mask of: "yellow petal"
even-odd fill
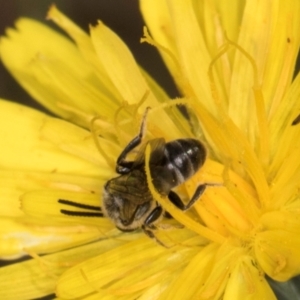
[[[149,87],[134,59],[130,51],[120,38],[101,22],[100,22],[96,27],[91,27],[91,38],[98,57],[114,85],[122,96],[124,100],[131,104],[139,102],[145,94],[146,92],[150,92],[145,101],[139,109],[142,114],[147,106],[154,107],[159,103],[155,98],[153,93],[149,91]],[[175,137],[181,135],[176,126],[170,119],[163,109],[157,109],[155,112],[155,118],[152,122],[159,128],[161,127],[161,120],[164,120],[164,126],[163,130],[167,133],[171,133]],[[151,118],[151,110],[150,114],[149,118]]]
[[[283,162],[277,173],[275,178],[273,178],[271,192],[273,197],[272,203],[270,203],[270,209],[276,209],[287,206],[291,203],[295,201],[295,199],[299,198],[299,181],[298,179],[300,175],[300,163],[299,156],[297,150],[299,148],[294,148],[289,154]]]
[[[180,271],[187,261],[199,251],[200,247],[183,247],[179,244],[169,249],[156,244],[154,240],[149,239],[149,237],[143,236],[137,240],[105,253],[74,267],[63,274],[59,281],[57,286],[58,296],[64,298],[81,297],[93,293],[99,298],[110,295],[134,297],[135,293],[142,294],[144,290],[151,289],[153,285],[161,283],[160,281],[171,276],[175,272]],[[171,234],[173,239],[176,239],[178,231],[183,231],[181,238],[186,239],[191,236],[191,232],[185,231],[178,229]]]
[[[153,1],[145,0],[140,1],[142,11],[146,21],[155,40],[162,48],[158,48],[178,85],[187,97],[192,97],[197,96],[200,102],[211,111],[215,111],[212,101],[208,75],[208,71],[211,60],[203,33],[200,29],[193,5],[191,1],[176,1],[176,5],[173,1],[161,1],[155,0]],[[191,34],[186,34],[187,31]]]
[[[39,172],[31,171],[16,171],[2,170],[0,173],[0,197],[1,201],[0,210],[0,215],[5,216],[19,216],[23,215],[20,209],[20,197],[27,192],[47,189],[47,193],[58,189],[57,193],[71,192],[95,194],[99,195],[102,193],[102,189],[104,182],[108,178],[103,179],[77,175]],[[94,205],[99,205],[101,196],[94,196],[96,200]]]
[[[100,166],[107,166],[106,162],[97,151],[89,132],[64,121],[49,117],[42,113],[18,104],[6,101],[0,101],[0,133],[2,144],[0,162],[1,167],[5,169],[28,170],[35,170],[51,172],[72,173],[76,173],[82,175],[98,175],[100,168],[95,165],[95,161],[98,161]]]
[[[231,81],[231,89],[229,113],[230,115],[241,130],[246,133],[251,141],[254,141],[253,123],[256,118],[255,111],[255,104],[252,91],[254,84],[262,85],[262,92],[264,96],[265,105],[267,112],[275,109],[280,102],[293,75],[293,68],[298,51],[300,40],[298,19],[300,12],[299,1],[290,0],[285,2],[277,1],[250,1],[246,3],[243,16],[238,43],[255,61],[257,69],[257,75],[254,74],[255,71],[243,54],[238,51],[236,52],[232,78]],[[253,82],[254,76],[257,76],[257,83]],[[249,119],[254,121],[248,122]]]
[[[206,279],[209,274],[209,270],[219,245],[213,243],[204,248],[197,254],[191,259],[186,267],[177,277],[172,283],[168,289],[162,294],[160,299],[168,300],[179,299],[193,299],[200,286],[203,285]],[[191,286],[191,281],[193,283]]]
[[[227,35],[231,40],[236,41],[239,34],[241,21],[243,15],[243,11],[245,4],[246,0],[235,0],[230,2],[230,5],[224,1],[221,1],[215,0],[213,4],[217,7],[217,11],[219,12],[223,27]]]
[[[87,62],[91,64],[95,67],[94,71],[99,80],[98,91],[101,95],[98,100],[101,99],[102,105],[100,106],[108,104],[113,109],[113,103],[117,104],[121,104],[122,99],[117,90],[114,86],[110,80],[106,71],[101,64],[97,56],[91,40],[87,33],[83,31],[80,27],[61,12],[57,8],[55,5],[52,5],[48,13],[47,17],[54,22],[59,26],[73,39],[84,58]],[[99,115],[102,109],[99,109]]]
[[[99,230],[95,227],[89,227],[81,225],[75,226],[55,226],[49,225],[47,226],[28,220],[29,218],[2,218],[0,220],[0,235],[1,239],[0,252],[1,259],[9,259],[19,257],[26,255],[32,251],[36,253],[49,253],[90,242],[99,238]]]
[[[258,233],[255,239],[254,247],[256,256],[259,263],[263,269],[269,276],[275,280],[282,281],[286,281],[299,274],[300,272],[300,259],[299,255],[300,241],[299,234],[294,232],[290,232],[283,229],[278,229],[276,230],[268,230]]]
[[[300,139],[299,140],[300,132],[300,125],[291,126],[292,122],[296,117],[299,113],[300,109],[300,104],[299,100],[300,94],[300,78],[299,74],[294,80],[284,97],[282,99],[271,119],[270,124],[270,129],[271,137],[270,135],[272,164],[270,166],[269,171],[271,176],[274,176],[275,172],[278,172],[278,176],[283,176],[282,172],[277,171],[285,165],[286,165],[285,161],[290,159],[289,158],[292,154],[298,147]],[[300,159],[296,159],[298,160],[294,160],[294,165],[290,165],[297,168],[299,163]],[[288,177],[292,177],[292,173],[289,173]]]
[[[119,92],[124,97],[122,98],[130,103],[139,101],[142,97],[147,89],[147,86],[133,57],[130,51],[120,38],[101,22],[100,21],[96,27],[91,27],[91,39],[99,60],[100,60],[106,72]],[[153,96],[149,95],[150,104],[153,100]]]
[[[77,247],[57,253],[43,256],[42,259],[36,256],[35,259],[0,268],[0,275],[1,279],[0,284],[0,298],[9,300],[22,299],[35,299],[55,292],[55,287],[58,277],[67,269],[87,259],[100,254],[127,242],[126,239],[122,239],[110,238],[110,239],[88,244],[88,245]]]
[[[91,259],[70,269],[60,277],[57,287],[57,295],[60,297],[69,299],[73,297],[82,297],[91,293],[96,292],[101,293],[99,296],[107,294],[104,288],[111,282],[115,282],[116,279],[120,279],[136,269],[138,273],[138,268],[141,264],[153,259],[154,256],[166,251],[163,247],[155,245],[148,237],[145,237],[134,242],[125,245]]]
[[[234,246],[228,241],[217,248],[214,254],[214,259],[210,263],[206,265],[205,273],[207,274],[204,282],[199,288],[195,296],[195,299],[219,299],[226,289],[227,283],[230,278],[230,274],[236,263],[236,259],[244,255],[245,251],[243,248]]]
[[[211,61],[211,58],[205,43],[202,32],[199,27],[191,1],[180,0],[175,2],[171,1],[167,1],[174,31],[175,42],[177,47],[179,62],[181,67],[181,71],[189,82],[193,91],[186,90],[187,96],[196,96],[199,101],[211,112],[215,112],[214,104],[212,98],[208,74],[209,65]],[[188,31],[191,34],[187,34]]]
[[[154,0],[140,0],[140,7],[145,21],[153,37],[158,44],[169,51],[176,56],[177,52],[176,46],[173,39],[174,35],[173,28],[166,1]],[[179,80],[181,77],[179,67],[172,57],[166,52],[159,48],[160,53],[163,58],[165,63],[179,86],[183,83]]]
[[[10,29],[7,32],[8,37],[2,37],[0,47],[0,54],[3,62],[13,75],[28,92],[43,105],[56,114],[60,115],[65,118],[70,117],[69,112],[58,107],[58,102],[63,102],[72,106],[76,106],[78,110],[95,114],[99,109],[101,94],[97,88],[98,81],[93,73],[92,69],[82,58],[75,46],[66,38],[38,22],[27,19],[20,19],[16,25],[18,31]]]
[[[254,263],[252,257],[248,256],[245,256],[238,259],[235,266],[231,272],[230,277],[227,284],[224,296],[224,300],[240,299],[251,300],[262,299],[275,300],[277,299],[268,283],[261,272]]]
[[[19,198],[21,194],[29,188],[31,188],[30,180],[27,176],[16,171],[8,171],[0,170],[0,203],[1,201],[0,210],[0,216],[6,216],[15,217],[24,215],[20,209],[20,200]]]
[[[269,107],[269,115],[272,116],[283,99],[292,81],[294,74],[294,69],[299,50],[300,42],[300,25],[298,21],[300,16],[300,4],[298,0],[279,1],[271,1],[270,4],[278,7],[275,12],[270,10],[271,16],[272,26],[270,29],[267,47],[269,49],[266,53],[265,65],[263,64],[264,69],[263,91],[267,107]],[[285,111],[288,111],[287,106]]]
[[[84,211],[89,212],[91,211],[57,202],[61,199],[75,202],[81,204],[89,205],[97,207],[101,206],[100,198],[99,194],[67,191],[59,190],[55,190],[44,190],[32,191],[24,194],[21,199],[22,210],[28,215],[47,220],[50,220],[51,224],[81,224],[99,226],[98,233],[99,235],[103,234],[108,230],[114,229],[114,224],[105,217],[77,217],[68,216],[62,213],[61,210],[67,210],[80,212]]]

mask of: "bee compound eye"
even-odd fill
[[[131,223],[130,220],[122,219],[120,219],[120,220],[122,224],[122,225],[127,226]]]

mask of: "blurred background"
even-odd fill
[[[133,53],[138,63],[152,75],[160,85],[164,87],[170,97],[174,97],[178,96],[175,86],[169,74],[155,48],[145,43],[141,44],[140,39],[143,34],[143,29],[144,23],[139,10],[138,0],[55,0],[0,0],[0,35],[5,34],[5,28],[14,26],[14,22],[21,17],[27,17],[36,19],[56,29],[58,29],[51,21],[47,21],[45,17],[50,6],[55,3],[58,8],[86,31],[88,31],[89,24],[95,25],[99,19],[101,20],[119,35],[127,44]],[[0,61],[0,98],[6,99],[22,103],[39,109],[44,110],[41,106],[32,99],[15,81],[6,70]]]

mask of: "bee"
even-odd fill
[[[146,235],[157,240],[161,244],[155,237],[153,232],[156,228],[156,224],[167,214],[162,207],[153,197],[147,183],[147,178],[145,170],[145,146],[138,152],[134,160],[127,160],[127,156],[135,150],[141,144],[145,134],[146,123],[146,119],[149,108],[147,108],[143,117],[138,135],[131,140],[120,154],[116,162],[116,172],[119,176],[108,180],[104,186],[103,195],[102,211],[94,213],[83,213],[65,210],[61,210],[62,213],[70,215],[101,216],[108,217],[115,225],[120,230],[126,232],[142,229]],[[188,210],[200,197],[209,184],[200,184],[186,205],[176,193],[172,189],[183,183],[195,174],[203,165],[207,156],[206,148],[199,140],[190,138],[174,140],[166,143],[163,138],[156,138],[148,141],[151,147],[151,153],[149,163],[150,171],[153,184],[156,189],[161,195],[165,196],[177,207],[183,211]],[[94,207],[60,199],[59,203],[71,205],[81,208],[99,210],[99,207]]]

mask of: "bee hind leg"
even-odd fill
[[[178,195],[178,194],[173,191],[170,191],[168,197],[171,202],[178,208],[183,211],[185,211],[187,210],[194,205],[194,204],[201,196],[204,192],[207,186],[212,184],[202,184],[198,186],[194,194],[190,200],[187,204],[184,204],[184,203]]]

